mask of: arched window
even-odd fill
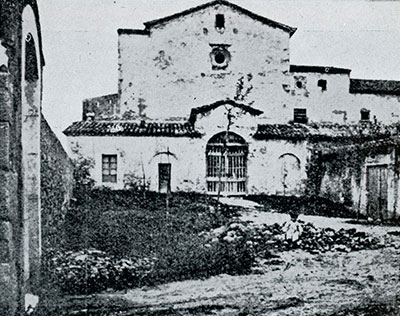
[[[38,80],[39,78],[38,69],[38,65],[36,53],[36,49],[34,39],[31,33],[28,33],[25,39],[25,80],[28,82],[34,82]]]
[[[206,148],[206,172],[207,190],[210,194],[237,195],[246,193],[247,167],[247,163],[248,145],[242,137],[232,132],[221,132],[221,133],[214,135],[209,141]]]
[[[300,165],[300,159],[296,156],[290,153],[287,153],[280,156],[279,160],[281,171],[281,177],[282,191],[283,195],[293,195],[299,193],[301,180]]]

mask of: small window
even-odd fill
[[[225,28],[225,19],[223,14],[216,14],[215,25],[216,28],[219,29]]]
[[[293,121],[296,123],[307,123],[308,120],[307,115],[307,110],[303,108],[295,108],[294,111],[294,117]]]
[[[320,86],[321,90],[322,91],[326,91],[327,89],[327,81],[323,79],[319,79],[317,84],[319,88]]]
[[[370,119],[370,110],[368,110],[364,108],[363,109],[362,108],[360,112],[361,114],[361,120],[364,121],[369,121]]]
[[[102,155],[102,182],[107,182],[116,183],[117,181],[117,155]]]

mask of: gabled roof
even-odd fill
[[[295,124],[259,124],[256,132],[253,137],[260,140],[265,140],[282,139],[295,141],[308,139],[309,140],[327,141],[340,140],[361,141],[374,140],[388,138],[399,135],[399,130],[397,126],[389,126],[367,123],[347,125],[315,123],[310,125],[300,124],[293,123]]]
[[[201,137],[201,134],[195,130],[193,125],[189,123],[175,123],[153,122],[126,122],[104,121],[80,121],[75,122],[62,132],[67,136],[147,136],[170,137],[187,137],[196,138]]]
[[[352,69],[334,67],[328,66],[319,66],[299,65],[290,65],[290,72],[296,72],[313,73],[317,73],[338,74],[350,74],[351,70]]]
[[[181,17],[204,9],[218,4],[227,6],[260,22],[269,26],[280,29],[287,32],[292,36],[297,29],[275,21],[266,18],[262,16],[256,14],[252,12],[237,5],[225,0],[215,0],[183,11],[172,15],[150,21],[144,23],[146,30],[156,25],[164,23]]]
[[[264,112],[247,105],[240,103],[236,102],[235,100],[227,99],[226,100],[222,100],[209,104],[198,107],[192,109],[191,112],[189,119],[189,122],[194,123],[196,120],[198,114],[206,113],[219,107],[227,104],[237,108],[239,108],[248,113],[255,116],[260,115]]]
[[[350,79],[350,93],[378,94],[395,95],[400,95],[400,81],[386,80],[374,80],[354,79]]]

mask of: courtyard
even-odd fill
[[[173,257],[170,269],[177,273],[168,275],[157,273],[158,278],[162,275],[166,279],[146,282],[118,289],[107,288],[83,294],[70,292],[47,295],[37,311],[40,315],[232,315],[398,315],[400,252],[400,229],[395,226],[378,225],[352,219],[300,214],[299,218],[305,227],[315,229],[314,236],[324,239],[323,234],[334,232],[348,240],[343,243],[336,236],[329,250],[303,247],[287,250],[282,243],[276,242],[267,248],[267,255],[262,255],[259,247],[250,268],[243,262],[243,272],[239,263],[227,273],[205,270],[203,261],[209,258],[202,253],[203,248],[198,244],[175,239],[176,245],[159,243],[157,233],[149,231],[148,226],[140,226],[147,231],[139,231],[136,237],[128,242],[129,246],[138,251],[145,234],[151,235],[157,247],[170,247],[171,252],[164,248],[163,255]],[[248,200],[221,198],[226,216],[217,215],[220,221],[218,225],[204,226],[208,212],[202,213],[202,232],[198,233],[199,221],[190,228],[181,229],[191,238],[190,231],[206,237],[221,234],[226,239],[230,231],[242,232],[257,230],[275,238],[273,229],[277,229],[290,219],[289,215],[271,210],[267,211],[258,204]],[[186,204],[183,208],[190,209],[194,200],[198,200],[197,207],[211,205],[211,209],[216,208],[215,199],[199,196],[192,197],[178,194],[170,197],[169,221],[173,227],[181,214],[173,208],[179,208],[178,202],[185,198]],[[147,197],[142,205],[149,209],[150,200],[156,201],[155,206],[160,208],[164,195]],[[192,274],[178,275],[189,270],[181,263],[172,263],[182,260],[193,266]],[[102,237],[103,241],[109,238],[118,239],[118,230],[124,228],[115,226],[112,235]],[[114,212],[122,212],[115,208],[123,200],[114,197]],[[138,218],[132,215],[130,223],[138,229]],[[210,264],[210,268],[220,268],[218,264]],[[142,255],[148,253],[149,249],[142,248]],[[151,214],[154,220],[160,215],[156,213]],[[87,238],[88,246],[95,239]],[[303,242],[317,239],[306,237]],[[222,257],[227,254],[222,251],[218,254]],[[111,200],[109,191],[106,200]],[[266,244],[267,238],[259,243]],[[190,253],[185,247],[192,247]]]

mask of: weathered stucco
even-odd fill
[[[290,65],[289,40],[295,29],[272,22],[263,23],[261,18],[224,1],[216,1],[170,17],[145,23],[145,30],[118,29],[119,82],[117,98],[112,102],[109,95],[84,101],[84,111],[92,104],[95,114],[87,120],[98,120],[162,122],[190,122],[201,138],[152,137],[135,134],[116,137],[109,133],[102,137],[68,134],[72,148],[78,145],[80,154],[93,158],[96,164],[91,174],[98,184],[123,189],[123,179],[130,175],[141,183],[148,183],[151,190],[158,190],[158,163],[172,163],[171,190],[191,190],[206,192],[206,144],[214,135],[229,130],[244,139],[247,155],[246,191],[241,194],[258,194],[298,195],[311,192],[310,187],[317,186],[312,194],[318,194],[341,203],[345,203],[364,213],[368,210],[366,193],[367,187],[366,173],[370,165],[379,166],[382,162],[372,155],[360,165],[357,177],[345,166],[337,172],[319,173],[317,184],[310,184],[310,175],[315,172],[311,156],[320,144],[304,137],[297,139],[290,135],[274,137],[254,137],[259,125],[285,124],[290,127],[294,119],[294,110],[306,109],[306,118],[299,115],[297,123],[315,123],[313,133],[326,128],[328,133],[334,134],[332,126],[353,128],[353,138],[341,135],[328,141],[339,141],[334,146],[345,146],[354,141],[362,142],[363,127],[376,132],[382,125],[397,123],[400,116],[399,91],[400,83],[392,82],[382,90],[369,88],[370,82],[360,84],[349,76],[352,70],[332,67]],[[393,157],[388,165],[388,213],[397,214],[398,175]],[[102,154],[118,154],[117,183],[101,183]],[[224,58],[218,64],[215,52],[223,52]],[[361,110],[369,114],[369,120],[364,118],[361,124]],[[220,21],[223,14],[223,27],[216,26]],[[390,159],[387,153],[383,159]]]
[[[206,192],[206,145],[210,138],[219,132],[226,131],[227,125],[226,113],[228,108],[222,106],[212,111],[210,115],[203,117],[196,122],[196,126],[204,135],[200,138],[148,137],[69,137],[71,149],[79,148],[79,153],[85,157],[93,158],[95,165],[92,171],[92,175],[98,185],[104,185],[120,189],[124,187],[124,178],[131,174],[135,176],[139,182],[145,180],[149,185],[150,190],[158,191],[158,163],[172,163],[171,186],[172,191],[195,191]],[[277,194],[283,194],[282,177],[282,161],[281,156],[288,154],[295,156],[300,162],[299,176],[297,189],[286,194],[300,194],[304,188],[302,182],[306,177],[306,165],[308,154],[307,146],[305,142],[296,143],[276,140],[272,141],[259,141],[252,138],[255,128],[252,122],[254,118],[249,114],[242,113],[238,119],[234,119],[234,123],[230,127],[230,131],[244,138],[249,147],[247,170],[247,187],[250,194],[260,193]],[[101,161],[103,154],[116,154],[118,158],[117,183],[102,183],[102,170]]]
[[[253,86],[248,102],[254,101],[254,106],[264,110],[280,110],[282,101],[287,96],[281,86],[289,82],[289,34],[284,31],[264,24],[223,5],[217,5],[180,18],[154,28],[149,35],[120,34],[119,39],[119,77],[121,113],[131,110],[139,114],[139,106],[146,105],[144,112],[148,118],[168,119],[174,117],[188,117],[192,108],[228,98],[233,98],[236,93],[236,82],[243,76],[246,86]],[[228,49],[232,59],[226,69],[213,70],[210,55],[212,49],[211,44],[229,45]],[[214,26],[216,13],[225,15],[225,30],[219,33]]]
[[[270,123],[285,123],[293,119],[293,108],[306,108],[310,122],[354,123],[360,121],[360,109],[365,108],[370,110],[371,119],[386,123],[397,122],[400,114],[399,97],[387,95],[350,93],[350,70],[340,73],[332,72],[328,66],[321,72],[289,71],[289,34],[283,30],[264,24],[225,5],[217,4],[211,7],[153,26],[146,32],[119,32],[119,89],[121,117],[130,118],[170,119],[180,117],[188,118],[191,108],[237,96],[236,84],[243,78],[244,90],[252,88],[244,101],[265,112],[260,120]],[[210,55],[213,45],[226,45],[231,57],[226,69],[213,69]],[[215,27],[216,14],[223,14],[225,18],[225,27],[223,31]],[[318,84],[319,79],[326,80],[326,89],[322,89]],[[302,83],[301,87],[296,86],[298,81]]]

